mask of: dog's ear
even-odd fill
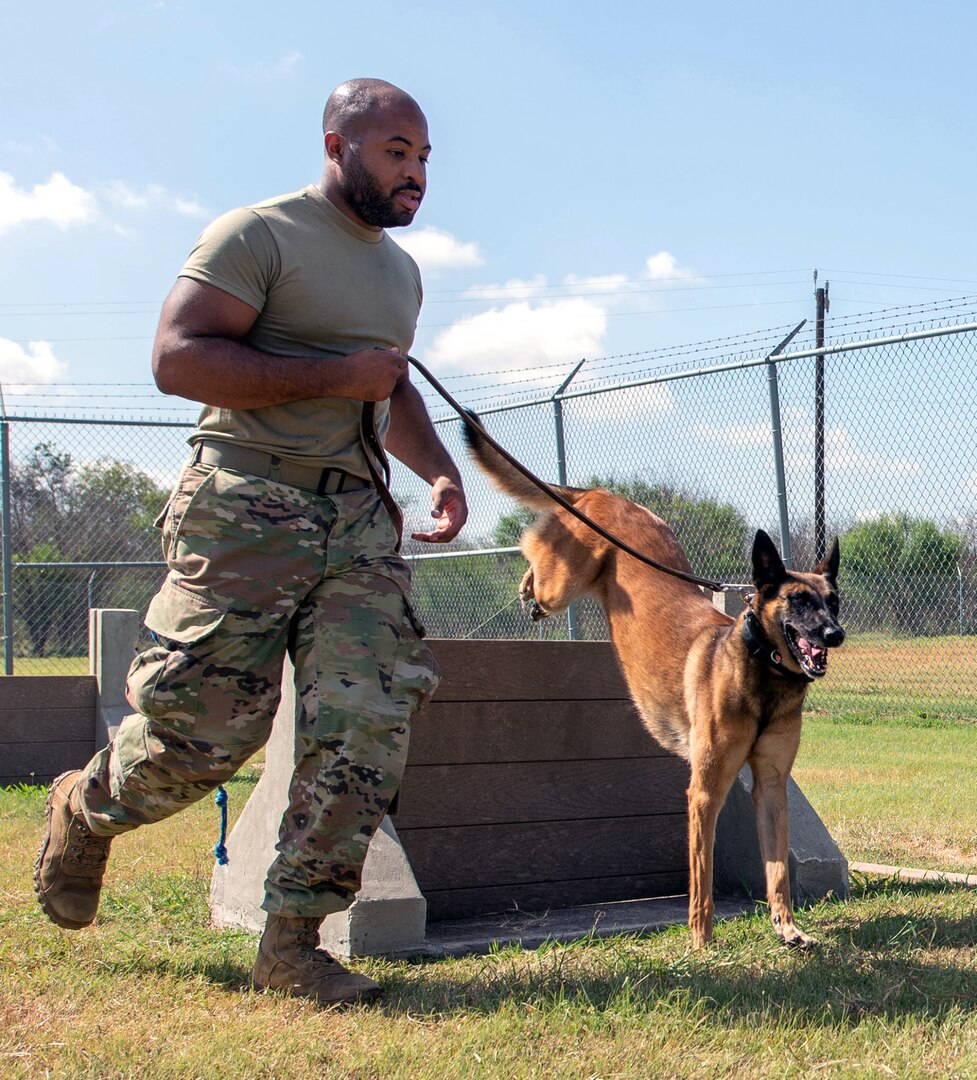
[[[758,589],[764,586],[776,584],[786,577],[786,568],[773,542],[767,533],[762,530],[757,530],[752,551],[753,583]]]
[[[837,578],[840,562],[840,549],[837,535],[833,541],[831,549],[814,570],[815,573],[823,575],[832,586],[837,586]]]

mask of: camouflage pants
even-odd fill
[[[128,675],[127,696],[136,713],[125,718],[113,742],[88,763],[81,788],[85,815],[94,833],[110,836],[173,815],[225,782],[268,738],[279,701],[285,652],[293,659],[296,685],[295,766],[275,859],[266,877],[265,911],[298,917],[322,916],[348,907],[358,889],[367,846],[400,785],[406,758],[410,718],[437,686],[436,664],[409,603],[410,569],[395,553],[396,529],[373,488],[326,496],[204,464],[186,467],[164,517],[163,546],[170,573],[148,609],[146,623],[158,644],[136,657]]]

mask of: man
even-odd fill
[[[409,718],[437,686],[436,666],[409,601],[409,569],[399,555],[399,512],[385,484],[383,444],[432,486],[434,530],[412,534],[421,541],[447,542],[459,532],[468,514],[461,480],[409,378],[407,361],[422,297],[418,267],[384,230],[411,223],[424,195],[429,144],[426,117],[408,94],[380,80],[352,80],[333,91],[324,113],[325,166],[319,184],[222,216],[203,232],[164,304],[154,347],[154,375],[161,391],[203,402],[191,456],[161,520],[169,573],[145,618],[157,644],[136,658],[129,672],[126,695],[137,712],[124,720],[112,745],[51,785],[47,827],[34,872],[39,901],[53,922],[75,930],[93,922],[112,836],[176,813],[226,781],[267,740],[279,698],[283,659],[292,656],[296,682],[296,767],[262,906],[268,914],[252,982],[325,1003],[369,999],[380,987],[316,949],[322,918],[349,905],[358,889],[367,847],[399,785],[405,763]]]

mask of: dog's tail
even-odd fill
[[[471,456],[480,469],[487,475],[498,489],[514,498],[527,507],[540,510],[553,508],[555,501],[533,483],[499,453],[477,428],[465,423],[463,429],[463,437]],[[549,488],[568,502],[575,504],[587,489],[548,484]],[[480,428],[483,424],[477,414],[471,410],[466,410]]]

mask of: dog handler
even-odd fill
[[[408,376],[407,360],[421,303],[419,269],[384,230],[411,223],[424,195],[429,144],[426,119],[411,96],[381,80],[359,79],[342,84],[329,96],[324,115],[325,166],[318,184],[222,216],[203,232],[163,306],[154,349],[154,375],[161,391],[203,402],[191,456],[161,520],[168,575],[145,616],[156,644],[134,659],[126,691],[132,708],[113,741],[83,769],[62,774],[52,786],[34,882],[39,901],[55,924],[76,930],[94,921],[111,837],[177,813],[230,778],[270,736],[286,650],[294,662],[296,690],[296,765],[262,904],[267,916],[252,983],[325,1003],[367,999],[379,993],[378,983],[349,971],[316,946],[323,917],[349,907],[358,889],[367,848],[399,786],[405,762],[410,718],[436,688],[438,670],[409,601],[410,574],[399,552],[399,512],[385,484],[383,446],[432,485],[433,531],[412,534],[417,540],[444,543],[456,536],[468,516],[461,480]]]

